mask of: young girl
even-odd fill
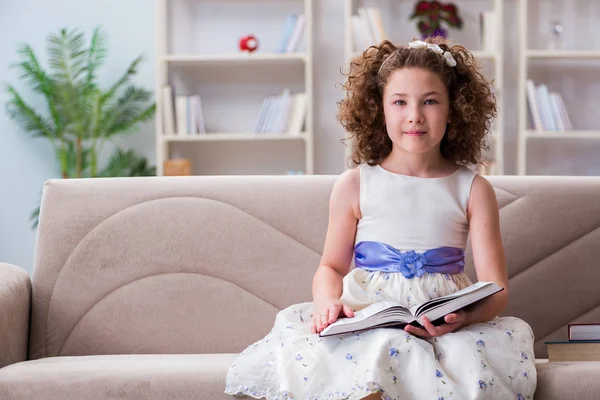
[[[466,166],[478,163],[492,119],[496,116],[495,98],[471,54],[463,46],[450,46],[442,39],[436,38],[397,47],[386,40],[353,61],[344,87],[348,96],[340,102],[339,119],[354,141],[352,159],[358,166],[341,174],[331,193],[329,224],[321,262],[313,281],[313,302],[291,306],[278,314],[273,329],[265,338],[247,348],[230,367],[225,393],[271,399],[504,399],[533,399],[536,383],[532,330],[524,321],[511,317],[498,317],[508,303],[508,281],[499,226],[499,213],[494,190],[488,181]],[[445,316],[443,324],[435,326],[425,319],[424,327],[380,328],[337,336],[321,337],[317,334],[340,317],[352,317],[355,311],[382,300],[393,300],[409,306],[457,291],[472,284],[463,270],[465,248],[469,231],[478,281],[494,281],[505,289],[470,308]],[[356,268],[351,270],[353,255]]]

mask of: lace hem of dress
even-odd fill
[[[297,399],[292,392],[272,390],[264,391],[252,391],[249,387],[241,385],[234,389],[234,388],[227,386],[224,392],[226,394],[238,397],[248,396],[256,399],[277,400],[358,400],[374,393],[381,392],[381,398],[384,400],[393,400],[385,394],[385,390],[376,382],[368,382],[364,384],[356,384],[347,391],[343,391],[328,392],[318,396],[310,396],[305,399]]]

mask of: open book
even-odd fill
[[[478,282],[466,288],[452,294],[427,301],[409,308],[405,307],[398,303],[391,301],[378,302],[356,312],[353,318],[341,318],[327,327],[319,334],[321,337],[382,327],[390,327],[394,326],[403,327],[406,323],[422,327],[421,319],[424,315],[435,325],[443,323],[443,316],[475,303],[504,289],[494,282]]]

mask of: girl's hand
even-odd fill
[[[315,334],[319,333],[329,325],[336,321],[339,316],[354,317],[354,312],[350,308],[342,303],[339,299],[333,298],[326,298],[319,300],[315,300],[314,305],[314,309],[311,326],[311,333]]]
[[[423,325],[425,329],[416,327],[411,325],[406,325],[404,329],[405,331],[420,337],[435,337],[440,336],[446,333],[453,332],[467,325],[468,325],[466,312],[460,309],[458,312],[452,313],[445,316],[444,319],[445,323],[439,326],[435,326],[425,317],[423,317]]]

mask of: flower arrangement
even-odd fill
[[[447,31],[442,25],[443,21],[449,26],[454,28],[461,29],[463,22],[458,12],[458,8],[452,3],[445,4],[438,1],[425,1],[424,0],[416,3],[413,13],[410,17],[410,20],[416,19],[419,21],[417,27],[423,38],[431,36],[440,36],[447,37]]]

